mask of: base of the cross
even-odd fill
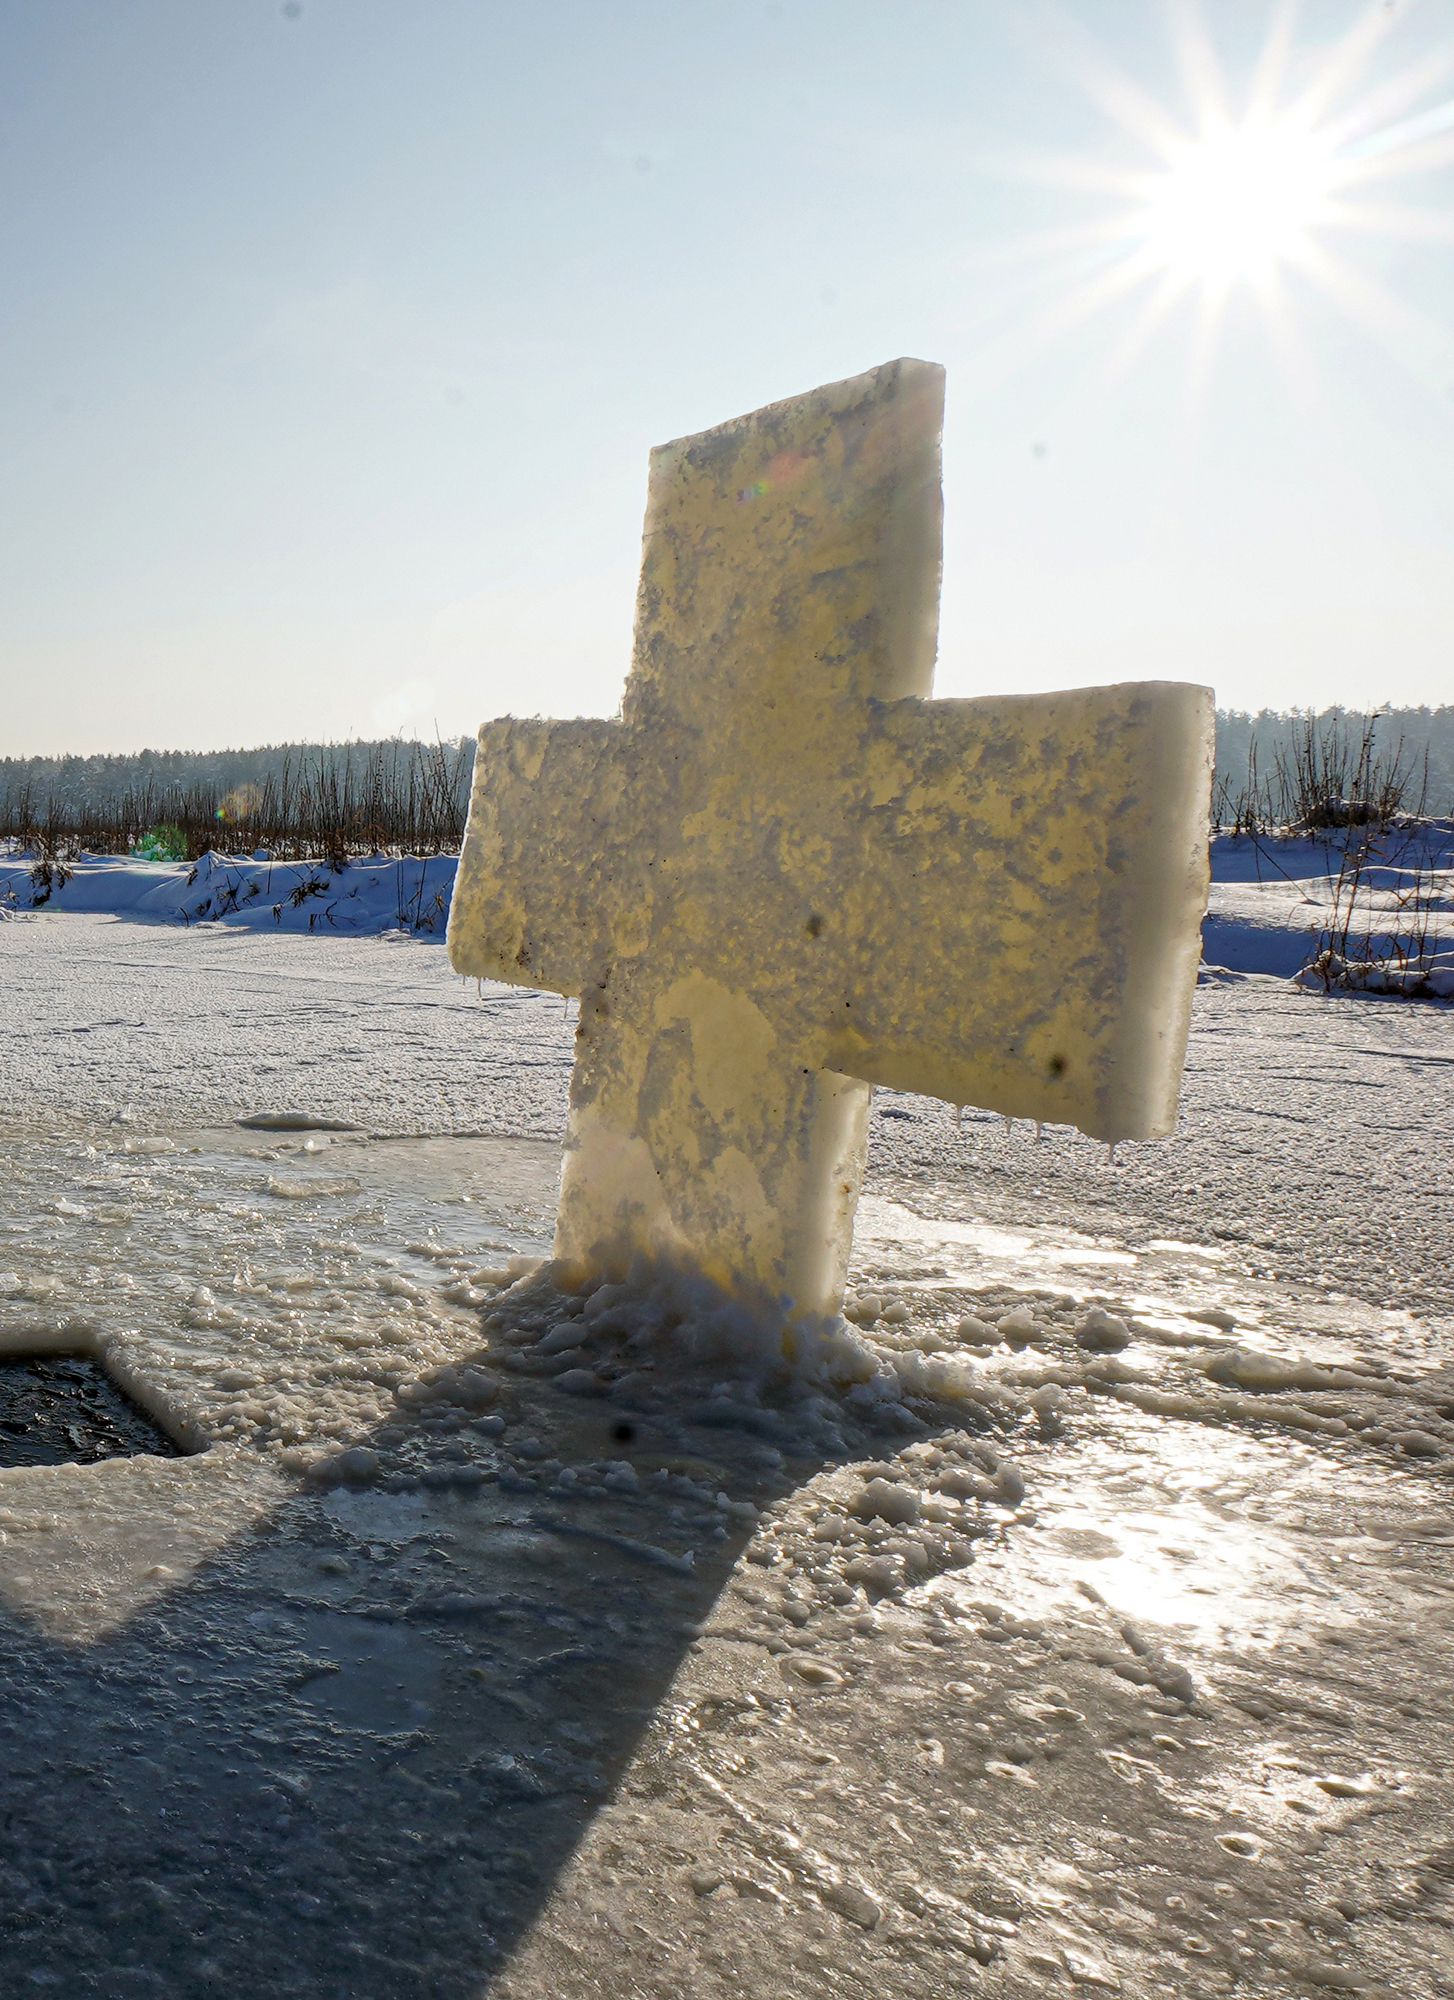
[[[638,1260],[696,1271],[736,1296],[797,1315],[833,1314],[842,1302],[854,1215],[866,1163],[869,1084],[795,1063],[753,1000],[699,974],[647,998],[630,988],[650,982],[650,970],[622,967],[613,980],[613,1007],[631,1016],[645,1012],[661,1026],[651,1037],[607,1032],[597,1004],[582,1000],[554,1256],[567,1271],[623,1277]]]

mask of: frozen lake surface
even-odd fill
[[[1448,1222],[1454,1177],[1447,1123],[1454,1084],[1454,1035],[1443,1007],[1301,993],[1279,979],[1249,977],[1198,988],[1180,1128],[1172,1141],[1107,1150],[1064,1130],[1036,1142],[1033,1128],[966,1111],[961,1130],[947,1106],[882,1090],[875,1097],[872,1186],[958,1221],[1050,1221],[1095,1235],[1192,1240],[1318,1298],[1341,1288],[1372,1304],[1449,1314],[1454,1308]],[[46,1109],[98,1120],[130,1116],[134,1132],[208,1125],[267,1109],[299,1109],[391,1136],[479,1134],[558,1140],[562,1131],[575,1011],[554,997],[456,979],[440,945],[393,933],[368,938],[290,937],[211,924],[185,931],[102,916],[41,914],[0,927],[0,962],[12,1009],[0,1047],[0,1106],[43,1125]]]
[[[1118,1151],[880,1091],[854,1267],[860,1322],[902,1395],[842,1397],[716,1365],[690,1380],[630,1346],[631,1315],[511,1282],[512,1261],[547,1248],[572,1027],[558,1000],[459,982],[436,943],[167,926],[45,911],[0,927],[9,1018],[0,1050],[0,1340],[8,1353],[96,1351],[194,1455],[0,1471],[0,1645],[4,1658],[0,1959],[7,1991],[365,2000],[639,1994],[1173,1994],[1452,1991],[1448,1747],[1454,1715],[1454,1400],[1448,1013],[1372,999],[1325,1000],[1256,978],[1199,988],[1182,1127],[1171,1141]],[[939,1361],[975,1350],[976,1391],[951,1403],[917,1393]],[[1103,1351],[1079,1338],[1096,1303],[1127,1329]],[[290,1112],[308,1125],[236,1123]]]

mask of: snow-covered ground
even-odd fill
[[[1414,961],[1410,980],[1422,997],[1454,997],[1454,821],[1424,821],[1377,836],[1370,847],[1363,829],[1306,838],[1218,835],[1211,844],[1213,884],[1202,935],[1208,967],[1292,978],[1330,946],[1355,967],[1397,956]],[[453,886],[456,858],[354,860],[340,870],[322,862],[281,863],[211,853],[195,864],[149,862],[122,856],[83,856],[62,880],[14,852],[0,859],[0,913],[43,907],[55,912],[125,915],[145,920],[339,936],[403,931],[443,938]],[[1354,855],[1369,846],[1356,886],[1341,872],[1349,844]],[[1371,968],[1354,974],[1354,985],[1369,985]],[[1393,986],[1380,968],[1371,981]]]
[[[124,915],[145,921],[190,925],[200,923],[328,936],[404,931],[443,938],[457,863],[455,856],[353,858],[337,869],[326,861],[276,862],[267,857],[230,857],[213,851],[194,863],[143,860],[133,856],[87,854],[57,870],[38,865],[28,854],[0,855],[0,911],[9,914],[45,907],[54,912]]]
[[[1181,1128],[1171,1141],[1117,1151],[880,1091],[855,1257],[856,1318],[881,1367],[862,1391],[717,1361],[697,1375],[634,1337],[642,1300],[573,1299],[515,1271],[547,1245],[573,1022],[557,999],[454,980],[437,942],[172,924],[46,909],[0,928],[8,1020],[0,1046],[0,1337],[11,1350],[87,1345],[201,1454],[0,1473],[0,1652],[4,1658],[0,1959],[6,1991],[364,2000],[539,2000],[552,1995],[984,1995],[1377,1992],[1428,2000],[1454,1992],[1448,1945],[1454,1402],[1448,1013],[1240,976],[1199,988]]]
[[[1213,967],[1292,978],[1327,949],[1365,972],[1355,973],[1354,984],[1397,985],[1383,970],[1390,960],[1411,961],[1425,992],[1444,999],[1454,996],[1454,821],[1423,821],[1371,837],[1364,829],[1304,838],[1220,835],[1211,843],[1213,880],[1203,932],[1204,958]],[[1355,875],[1349,860],[1362,862]]]

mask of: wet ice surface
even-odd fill
[[[411,1061],[471,1130],[510,1131],[511,1047],[524,1049],[520,1103],[549,1108],[569,1047],[556,1002],[523,1006],[515,1044],[477,1001],[367,1084],[328,1063],[332,987],[308,988],[311,943],[256,958],[225,1033],[188,1012],[226,998],[202,940],[147,933],[146,1018],[165,1028],[179,1071],[74,1066],[9,1072],[44,1105],[8,1121],[0,1205],[0,1322],[11,1350],[87,1342],[127,1365],[201,1454],[0,1472],[4,1802],[0,1952],[7,1992],[337,1997],[676,1994],[1168,1994],[1452,1991],[1448,1775],[1454,1379],[1448,1377],[1442,1043],[1408,1010],[1245,986],[1201,992],[1185,1136],[1116,1159],[1060,1134],[1042,1142],[883,1093],[872,1191],[861,1212],[853,1314],[883,1362],[876,1392],[748,1382],[726,1355],[684,1384],[632,1341],[632,1301],[586,1307],[508,1269],[545,1246],[556,1158],[547,1143],[375,1137],[428,1124],[408,1097]],[[376,964],[381,1007],[403,1020],[443,954],[367,942],[337,949],[362,1021]],[[43,1051],[43,1008],[97,976],[56,949],[19,1024]],[[359,1122],[364,1132],[241,1129],[222,1115],[281,1106]],[[1329,1261],[1357,1230],[1384,1246],[1376,1283]],[[280,992],[313,992],[292,1069]]]

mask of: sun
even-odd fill
[[[1384,59],[1397,17],[1378,0],[1371,0],[1342,35],[1306,48],[1298,46],[1293,0],[1271,0],[1266,41],[1237,87],[1226,74],[1197,0],[1174,0],[1170,49],[1181,102],[1164,101],[1126,73],[1062,10],[1041,44],[1045,56],[1108,118],[1116,137],[1103,151],[1072,156],[1021,155],[1013,170],[1041,183],[1100,198],[1090,219],[1053,226],[1009,249],[1035,289],[1032,324],[1007,333],[1024,353],[1111,309],[1122,308],[1122,330],[1105,365],[1108,379],[1124,373],[1185,302],[1194,305],[1191,371],[1204,385],[1219,331],[1237,294],[1249,295],[1260,309],[1280,359],[1297,373],[1307,346],[1292,322],[1314,292],[1442,394],[1452,351],[1447,328],[1423,318],[1378,276],[1382,256],[1360,254],[1359,244],[1454,242],[1454,210],[1438,185],[1421,199],[1398,200],[1392,184],[1427,177],[1454,164],[1454,100],[1428,101],[1454,70],[1454,45],[1397,65]]]
[[[1335,219],[1334,196],[1340,176],[1328,141],[1288,120],[1262,119],[1215,127],[1170,149],[1164,169],[1146,177],[1144,205],[1130,216],[1130,229],[1141,237],[1146,261],[1160,267],[1175,283],[1198,283],[1211,291],[1221,291],[1242,280],[1263,288],[1284,264],[1307,264],[1317,231]]]

